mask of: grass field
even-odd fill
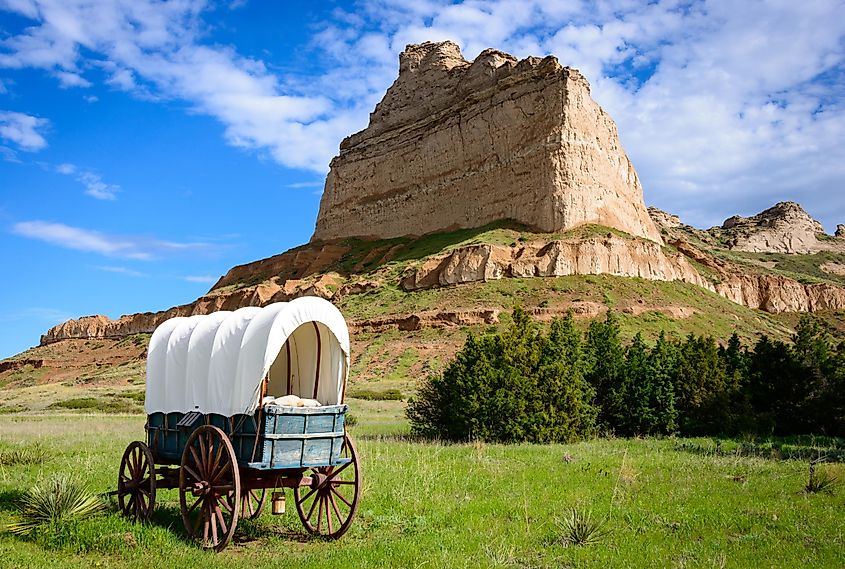
[[[838,444],[841,457],[842,441],[791,441],[792,445],[764,445],[702,439],[599,440],[567,445],[445,445],[407,441],[401,401],[352,401],[358,424],[350,431],[357,437],[364,467],[364,492],[359,516],[347,536],[335,543],[307,537],[291,504],[286,515],[275,517],[266,512],[255,522],[241,522],[235,542],[221,554],[206,553],[185,540],[175,491],[161,491],[152,524],[135,526],[112,513],[59,528],[34,539],[21,539],[0,529],[0,567],[574,567],[842,567],[845,562],[845,489],[838,485],[832,493],[804,494],[808,473],[808,459],[779,457],[805,453],[808,458],[825,451],[811,446]],[[143,435],[143,416],[67,415],[0,416],[0,469],[0,527],[15,519],[15,502],[28,486],[59,471],[84,477],[94,491],[105,492],[115,488],[116,469],[125,444]],[[572,507],[606,521],[607,537],[589,546],[565,545],[563,521]],[[47,459],[33,464],[15,464],[10,450],[34,447],[45,448]],[[838,463],[822,467],[843,479],[845,468]]]

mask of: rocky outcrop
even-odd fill
[[[381,318],[355,321],[351,321],[348,326],[354,331],[366,330],[371,331],[381,331],[393,328],[405,331],[413,331],[425,328],[440,328],[458,326],[483,325],[495,324],[499,322],[500,310],[492,308],[460,311],[424,311],[408,315],[389,316]]]
[[[845,288],[826,283],[804,284],[796,280],[779,275],[759,273],[754,273],[705,253],[684,241],[676,241],[671,244],[689,258],[703,265],[715,274],[715,280],[705,283],[707,288],[734,302],[748,307],[773,313],[790,312],[800,312],[845,309]]]
[[[845,224],[838,224],[835,233],[835,237],[840,238],[845,238]]]
[[[347,246],[329,243],[327,244],[310,244],[298,247],[281,254],[257,261],[233,267],[213,286],[212,290],[233,286],[242,286],[246,284],[254,284],[275,277],[285,281],[291,279],[301,279],[310,275],[323,272],[329,267],[336,263],[351,249]]]
[[[354,236],[385,238],[480,226],[507,218],[548,233],[591,223],[611,227],[661,243],[661,237],[645,210],[639,178],[621,146],[613,120],[591,99],[588,81],[576,70],[561,66],[554,57],[517,59],[498,50],[486,49],[472,63],[464,59],[456,43],[449,42],[409,45],[400,57],[400,74],[371,115],[368,128],[343,140],[326,180],[313,240],[330,240]]]
[[[30,365],[34,369],[39,369],[43,367],[44,363],[44,359],[23,358],[19,359],[12,359],[0,362],[0,373],[22,369]]]
[[[723,240],[729,249],[750,252],[809,253],[829,249],[829,245],[818,238],[819,234],[824,234],[824,227],[809,215],[800,205],[794,202],[780,202],[774,206],[752,217],[734,216],[726,220],[721,227]]]
[[[683,225],[679,216],[664,211],[655,207],[648,207],[647,210],[650,217],[655,224],[660,229],[664,229],[668,230],[680,227]]]
[[[407,272],[401,282],[402,289],[408,291],[473,282],[486,281],[510,277],[539,277],[604,274],[667,281],[677,280],[705,286],[705,281],[683,255],[666,254],[658,243],[642,239],[626,239],[610,234],[606,236],[583,239],[542,241],[523,243],[518,246],[474,245],[458,248],[446,254],[431,257]]]

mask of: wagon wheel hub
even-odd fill
[[[203,480],[194,483],[191,490],[192,495],[196,497],[203,496],[207,495],[211,490],[210,484],[207,481]]]

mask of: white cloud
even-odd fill
[[[181,279],[190,282],[195,283],[212,284],[218,281],[220,277],[216,277],[208,275],[204,275],[200,276],[185,276]]]
[[[130,269],[120,266],[97,266],[95,268],[101,271],[113,273],[126,275],[127,276],[137,278],[145,277],[149,276],[145,273]]]
[[[115,0],[93,3],[88,0],[74,0],[58,3],[48,0],[34,0],[28,3],[7,4],[5,8],[35,20],[34,25],[0,42],[0,67],[35,67],[49,70],[67,85],[87,82],[80,74],[80,68],[87,64],[100,66],[110,74],[110,83],[117,88],[134,92],[140,96],[174,98],[189,101],[195,111],[213,116],[224,124],[226,140],[234,146],[265,151],[282,165],[324,172],[337,147],[337,141],[348,132],[349,122],[328,97],[317,93],[305,94],[287,88],[259,60],[242,57],[229,47],[201,45],[203,26],[198,14],[207,6],[202,0],[184,0],[162,3],[149,0],[130,2]]]
[[[77,181],[81,183],[85,188],[84,194],[97,199],[111,201],[116,200],[116,195],[120,190],[120,186],[103,182],[102,177],[98,174],[89,170],[83,170],[73,164],[65,163],[55,166],[56,172],[66,175],[75,175]]]
[[[47,147],[47,142],[42,133],[49,123],[46,119],[33,116],[18,112],[8,111],[0,111],[0,138],[13,143],[23,150],[28,151],[36,151]]]
[[[117,185],[104,183],[99,175],[89,171],[79,173],[77,178],[85,187],[85,194],[96,199],[103,200],[107,200],[111,201],[116,199],[116,194],[121,188]]]
[[[60,85],[64,88],[80,87],[85,88],[90,87],[91,83],[83,77],[80,74],[66,71],[57,71],[53,74],[59,81]]]
[[[58,223],[35,220],[15,223],[11,229],[13,233],[25,237],[42,241],[50,244],[69,249],[95,253],[110,257],[149,261],[165,254],[208,251],[213,247],[209,243],[195,242],[174,242],[139,236],[120,236]]]
[[[302,182],[293,183],[284,185],[287,188],[295,189],[310,188],[321,188],[324,186],[324,182],[321,180],[318,181]]]
[[[75,316],[65,310],[46,307],[30,307],[16,311],[0,314],[0,322],[31,321],[35,320],[44,323],[45,325],[50,326],[69,320]]]

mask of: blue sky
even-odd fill
[[[308,2],[99,0],[0,0],[0,262],[3,268],[0,302],[0,358],[37,344],[39,334],[60,321],[90,313],[110,316],[159,309],[194,300],[231,266],[272,255],[307,241],[312,233],[324,176],[342,138],[366,126],[368,115],[398,72],[398,54],[408,42],[455,40],[470,59],[489,46],[521,56],[552,54],[587,75],[595,97],[618,122],[622,141],[642,178],[647,203],[681,215],[688,223],[707,228],[736,213],[749,215],[786,198],[800,202],[832,232],[845,215],[845,1],[603,1],[557,0]]]

